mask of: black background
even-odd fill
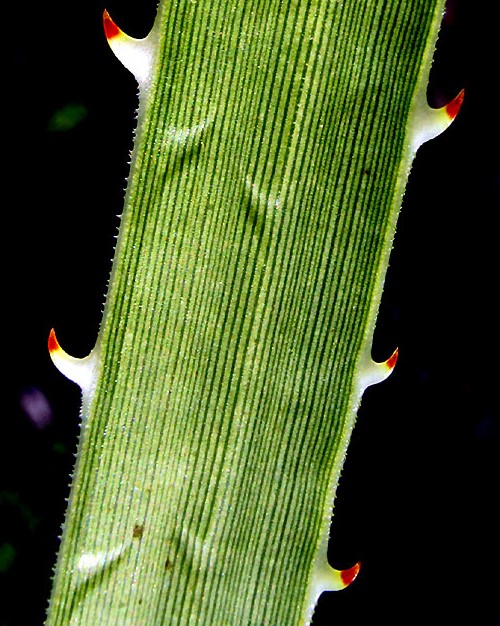
[[[440,106],[465,86],[466,96],[460,116],[446,133],[420,149],[413,168],[400,219],[375,338],[374,357],[382,361],[399,345],[400,359],[391,379],[365,393],[336,501],[331,556],[332,565],[342,568],[362,561],[360,576],[347,591],[323,595],[313,624],[500,624],[498,561],[498,304],[498,217],[500,186],[498,151],[500,102],[496,93],[499,75],[498,21],[489,4],[454,0],[448,9],[429,88],[430,102]],[[79,389],[54,370],[45,347],[50,328],[55,326],[60,343],[74,356],[85,356],[93,346],[99,325],[128,168],[137,91],[133,77],[113,58],[101,30],[101,2],[30,1],[4,11],[3,132],[4,179],[3,222],[4,401],[0,428],[0,626],[42,624],[78,435]],[[110,0],[106,6],[117,23],[131,36],[147,35],[155,12],[155,1]],[[87,116],[66,132],[49,130],[54,113],[70,103],[84,106]],[[48,402],[47,424],[37,426],[26,409],[26,399],[44,398]]]

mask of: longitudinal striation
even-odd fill
[[[121,624],[256,624],[308,624],[320,593],[345,587],[358,575],[359,563],[341,573],[329,567],[326,555],[333,498],[363,389],[388,377],[397,361],[397,350],[383,364],[371,361],[371,340],[398,212],[409,168],[418,145],[444,129],[456,114],[462,97],[438,112],[427,107],[425,89],[443,3],[394,0],[386,3],[330,2],[161,2],[152,33],[139,41],[124,34],[105,11],[103,25],[112,50],[137,78],[140,91],[138,122],[125,203],[102,324],[96,347],[83,366],[92,365],[90,383],[80,377],[81,365],[63,352],[53,335],[49,346],[56,365],[84,388],[84,426],[47,624]]]

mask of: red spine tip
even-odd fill
[[[110,16],[107,10],[104,10],[103,15],[103,24],[105,35],[108,41],[120,35],[121,33],[120,29],[116,25]]]
[[[53,353],[59,349],[59,345],[56,337],[54,329],[51,329],[48,340],[48,347],[49,353]]]
[[[346,587],[352,583],[359,573],[361,564],[359,562],[350,568],[341,572],[341,577],[342,581]]]
[[[393,370],[397,362],[398,358],[399,351],[397,347],[391,356],[386,362],[387,367],[391,370]]]
[[[451,120],[454,120],[458,113],[462,105],[464,97],[464,90],[462,89],[458,95],[445,107],[446,112],[448,116]]]

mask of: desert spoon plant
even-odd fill
[[[57,368],[82,388],[82,432],[46,624],[181,625],[309,625],[320,593],[344,588],[356,577],[360,565],[338,572],[326,560],[333,500],[361,396],[365,388],[386,378],[396,364],[397,350],[380,364],[371,359],[371,343],[398,214],[412,160],[419,146],[444,130],[458,113],[463,94],[441,109],[430,109],[426,96],[427,80],[444,7],[443,1],[391,0],[386,3],[324,0],[281,2],[160,1],[151,34],[140,40],[126,36],[104,12],[104,29],[112,51],[136,77],[140,92],[137,127],[124,208],[100,331],[93,351],[83,360],[68,356],[51,331],[48,349]]]

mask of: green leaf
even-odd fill
[[[330,2],[163,2],[151,33],[142,41],[125,36],[105,12],[104,25],[112,50],[136,76],[140,87],[138,125],[118,242],[99,336],[93,352],[83,360],[67,356],[52,333],[48,347],[58,368],[83,388],[82,434],[47,623],[54,624],[301,624],[308,624],[320,592],[343,587],[357,574],[357,567],[342,574],[329,567],[326,553],[333,500],[363,389],[388,377],[398,353],[379,365],[371,360],[371,342],[399,208],[413,157],[418,146],[446,128],[459,104],[432,111],[424,93],[444,3],[394,0],[386,3]]]

